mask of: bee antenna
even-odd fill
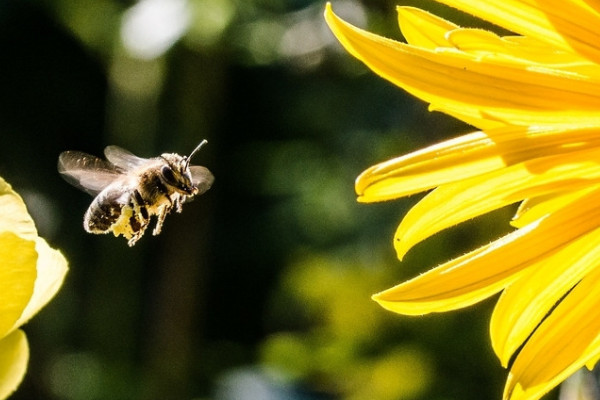
[[[186,168],[189,167],[190,160],[191,160],[194,154],[201,149],[201,147],[207,143],[208,143],[206,139],[203,139],[199,144],[190,154],[187,158],[186,163]]]

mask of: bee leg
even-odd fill
[[[166,217],[172,208],[172,205],[166,205],[162,207],[158,210],[157,217],[157,221],[152,233],[155,236],[159,234],[160,234],[162,227]]]
[[[150,216],[146,207],[146,205],[140,193],[136,190],[133,195],[132,200],[130,205],[133,210],[133,213],[130,218],[129,222],[132,232],[133,230],[132,236],[127,243],[130,247],[134,245],[144,234],[150,222]]]
[[[132,236],[132,238],[127,241],[129,247],[133,247],[137,241],[141,238],[141,235],[135,234],[137,235]]]
[[[146,230],[149,225],[150,219],[142,220],[144,219],[135,218],[135,215],[130,218],[132,219],[131,224],[132,228],[135,228],[131,238],[129,239],[128,244],[131,247],[143,236]],[[134,218],[136,222],[134,224]]]
[[[185,200],[185,196],[179,195],[180,194],[175,194],[173,199],[171,199],[174,208],[177,213],[181,213],[182,211],[182,205]]]

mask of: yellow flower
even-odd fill
[[[464,28],[411,6],[398,8],[399,23],[407,43],[391,40],[356,28],[338,18],[328,4],[325,14],[329,26],[346,49],[382,77],[431,104],[429,109],[445,112],[481,130],[373,166],[358,176],[355,187],[361,202],[385,201],[424,191],[431,191],[409,211],[395,233],[394,246],[400,259],[415,244],[444,229],[509,204],[521,202],[512,224],[516,229],[504,237],[374,296],[376,302],[396,313],[415,315],[459,309],[501,292],[490,322],[491,343],[503,366],[510,368],[503,399],[538,399],[585,364],[590,369],[600,357],[600,151],[600,5],[586,0],[437,0],[517,33],[513,36],[500,36],[485,30]]]
[[[51,300],[61,286],[67,270],[67,262],[60,252],[50,248],[44,240],[40,238],[22,200],[5,181],[0,178],[0,399],[6,399],[19,385],[26,371],[29,354],[27,339],[23,331],[18,328],[26,322]]]

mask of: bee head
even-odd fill
[[[189,167],[191,158],[203,145],[207,143],[207,140],[203,140],[190,154],[189,156],[182,156],[175,154],[164,154],[161,156],[167,163],[162,166],[160,173],[162,180],[172,188],[186,195],[192,196],[198,193],[198,187],[193,182],[191,172]]]

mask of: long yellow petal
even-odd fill
[[[447,51],[441,52],[418,48],[372,34],[354,27],[338,18],[328,4],[325,15],[331,29],[345,48],[381,76],[431,104],[431,108],[457,115],[464,115],[474,119],[484,114],[517,125],[572,123],[600,123],[597,111],[600,107],[600,82],[589,77],[553,70],[528,69],[526,64],[505,65],[474,59],[459,52]]]
[[[486,0],[482,1],[462,0],[437,0],[437,1],[459,9],[516,33],[543,41],[552,47],[561,48],[566,50],[573,49],[591,60],[600,63],[600,34],[598,30],[600,23],[600,15],[583,0],[547,0],[543,1],[529,0]]]
[[[592,269],[600,265],[600,228],[572,241],[536,262],[522,275],[505,289],[495,307],[490,324],[490,329],[492,345],[503,366],[507,366],[514,352],[523,344],[554,305]],[[600,200],[599,195],[595,199]]]
[[[409,154],[376,165],[367,169],[357,178],[355,188],[361,202],[372,202],[389,200],[420,192],[445,184],[473,177],[533,158],[592,148],[600,146],[600,128],[559,127],[510,127],[491,130],[486,133],[476,132],[443,142]]]
[[[401,259],[407,251],[417,243],[442,230],[475,217],[527,198],[560,191],[574,182],[600,183],[600,165],[596,162],[600,155],[600,148],[563,155],[539,158],[509,166],[505,168],[458,182],[440,186],[432,191],[420,201],[407,213],[397,230],[394,239],[394,244],[398,257]]]
[[[373,299],[385,308],[401,314],[416,315],[434,312],[441,312],[468,306],[496,293],[517,278],[522,271],[570,241],[595,229],[600,225],[600,209],[596,206],[597,194],[593,193],[574,202],[570,208],[557,212],[528,225],[470,253],[450,261],[415,278],[375,295]]]
[[[529,259],[516,259],[527,254],[519,238],[528,235],[533,229],[533,225],[530,229],[523,229],[512,233],[494,242],[448,262],[426,272],[413,279],[371,296],[374,300],[387,310],[406,315],[421,315],[434,312],[444,312],[469,306],[497,293],[516,278],[521,271],[527,267]],[[494,263],[495,258],[503,256],[510,258],[513,262],[509,264]]]
[[[29,356],[29,348],[25,334],[21,330],[17,330],[0,340],[0,399],[6,399],[15,391],[24,377],[27,367]]]
[[[512,400],[526,400],[537,399],[550,390],[575,371],[598,356],[598,341],[600,329],[600,305],[597,300],[600,296],[600,286],[597,282],[600,278],[600,266],[597,267],[575,286],[540,325],[520,351],[512,366],[505,389],[504,398]]]
[[[431,146],[413,153],[378,164],[366,170],[357,178],[355,188],[361,202],[372,202],[389,200],[428,190],[439,185],[474,176],[501,168],[506,165],[502,154],[498,150],[494,141],[482,132],[475,132]]]

